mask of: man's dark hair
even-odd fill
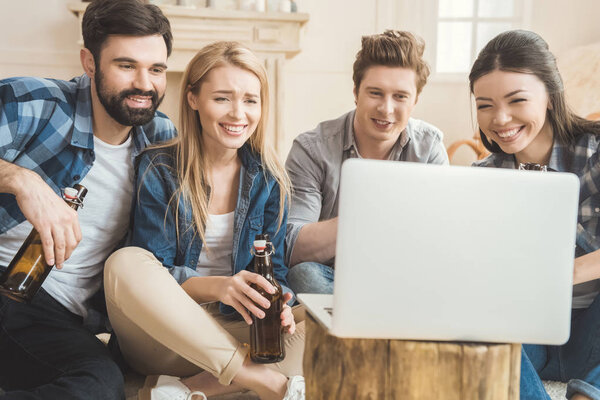
[[[85,47],[92,53],[94,60],[98,63],[101,49],[109,35],[121,35],[138,36],[161,35],[164,39],[167,49],[167,55],[171,55],[172,45],[172,35],[169,21],[157,6],[143,3],[139,0],[94,0],[89,5],[84,14],[82,22],[82,33]]]

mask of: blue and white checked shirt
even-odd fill
[[[93,143],[91,97],[89,76],[83,75],[68,81],[34,78],[11,78],[0,81],[0,158],[4,160],[37,172],[58,195],[61,189],[80,182],[90,169],[95,159]],[[132,161],[148,144],[166,140],[176,136],[175,126],[164,114],[157,112],[155,118],[149,123],[143,126],[133,128],[134,151],[132,153]],[[13,195],[0,192],[0,233],[4,233],[25,220]]]
[[[555,141],[548,165],[548,171],[569,172],[577,175],[580,180],[580,186],[576,256],[580,256],[600,249],[600,137],[593,134],[585,134],[578,137],[575,144],[571,146],[561,144]],[[574,285],[573,298],[573,308],[587,308],[600,291],[600,280]],[[495,153],[482,160],[474,162],[473,166],[514,169],[518,168],[513,154]]]

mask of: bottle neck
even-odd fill
[[[75,210],[79,210],[78,209],[81,203],[78,199],[69,199],[65,198],[64,200],[66,204],[70,207]]]
[[[273,276],[273,268],[270,255],[266,254],[263,252],[259,252],[256,254],[255,269],[255,273],[259,274],[263,276]]]

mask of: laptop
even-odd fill
[[[579,180],[575,175],[564,173],[432,165],[402,162],[350,159],[342,167],[339,203],[339,218],[333,295],[299,294],[298,299],[306,308],[332,335],[348,338],[378,338],[424,340],[562,344],[568,340],[570,329],[573,266],[578,206]]]

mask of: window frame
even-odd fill
[[[438,23],[443,22],[472,22],[471,31],[471,55],[470,65],[474,61],[477,51],[477,22],[510,22],[513,29],[529,29],[531,22],[533,0],[513,0],[515,5],[513,17],[477,17],[479,0],[475,0],[473,13],[471,17],[439,17],[439,0],[401,0],[377,0],[377,27],[379,32],[390,28],[410,31],[422,37],[426,44],[424,57],[429,64],[431,69],[430,82],[450,82],[463,81],[468,77],[468,72],[437,72],[437,43]],[[496,0],[504,3],[507,0]]]

